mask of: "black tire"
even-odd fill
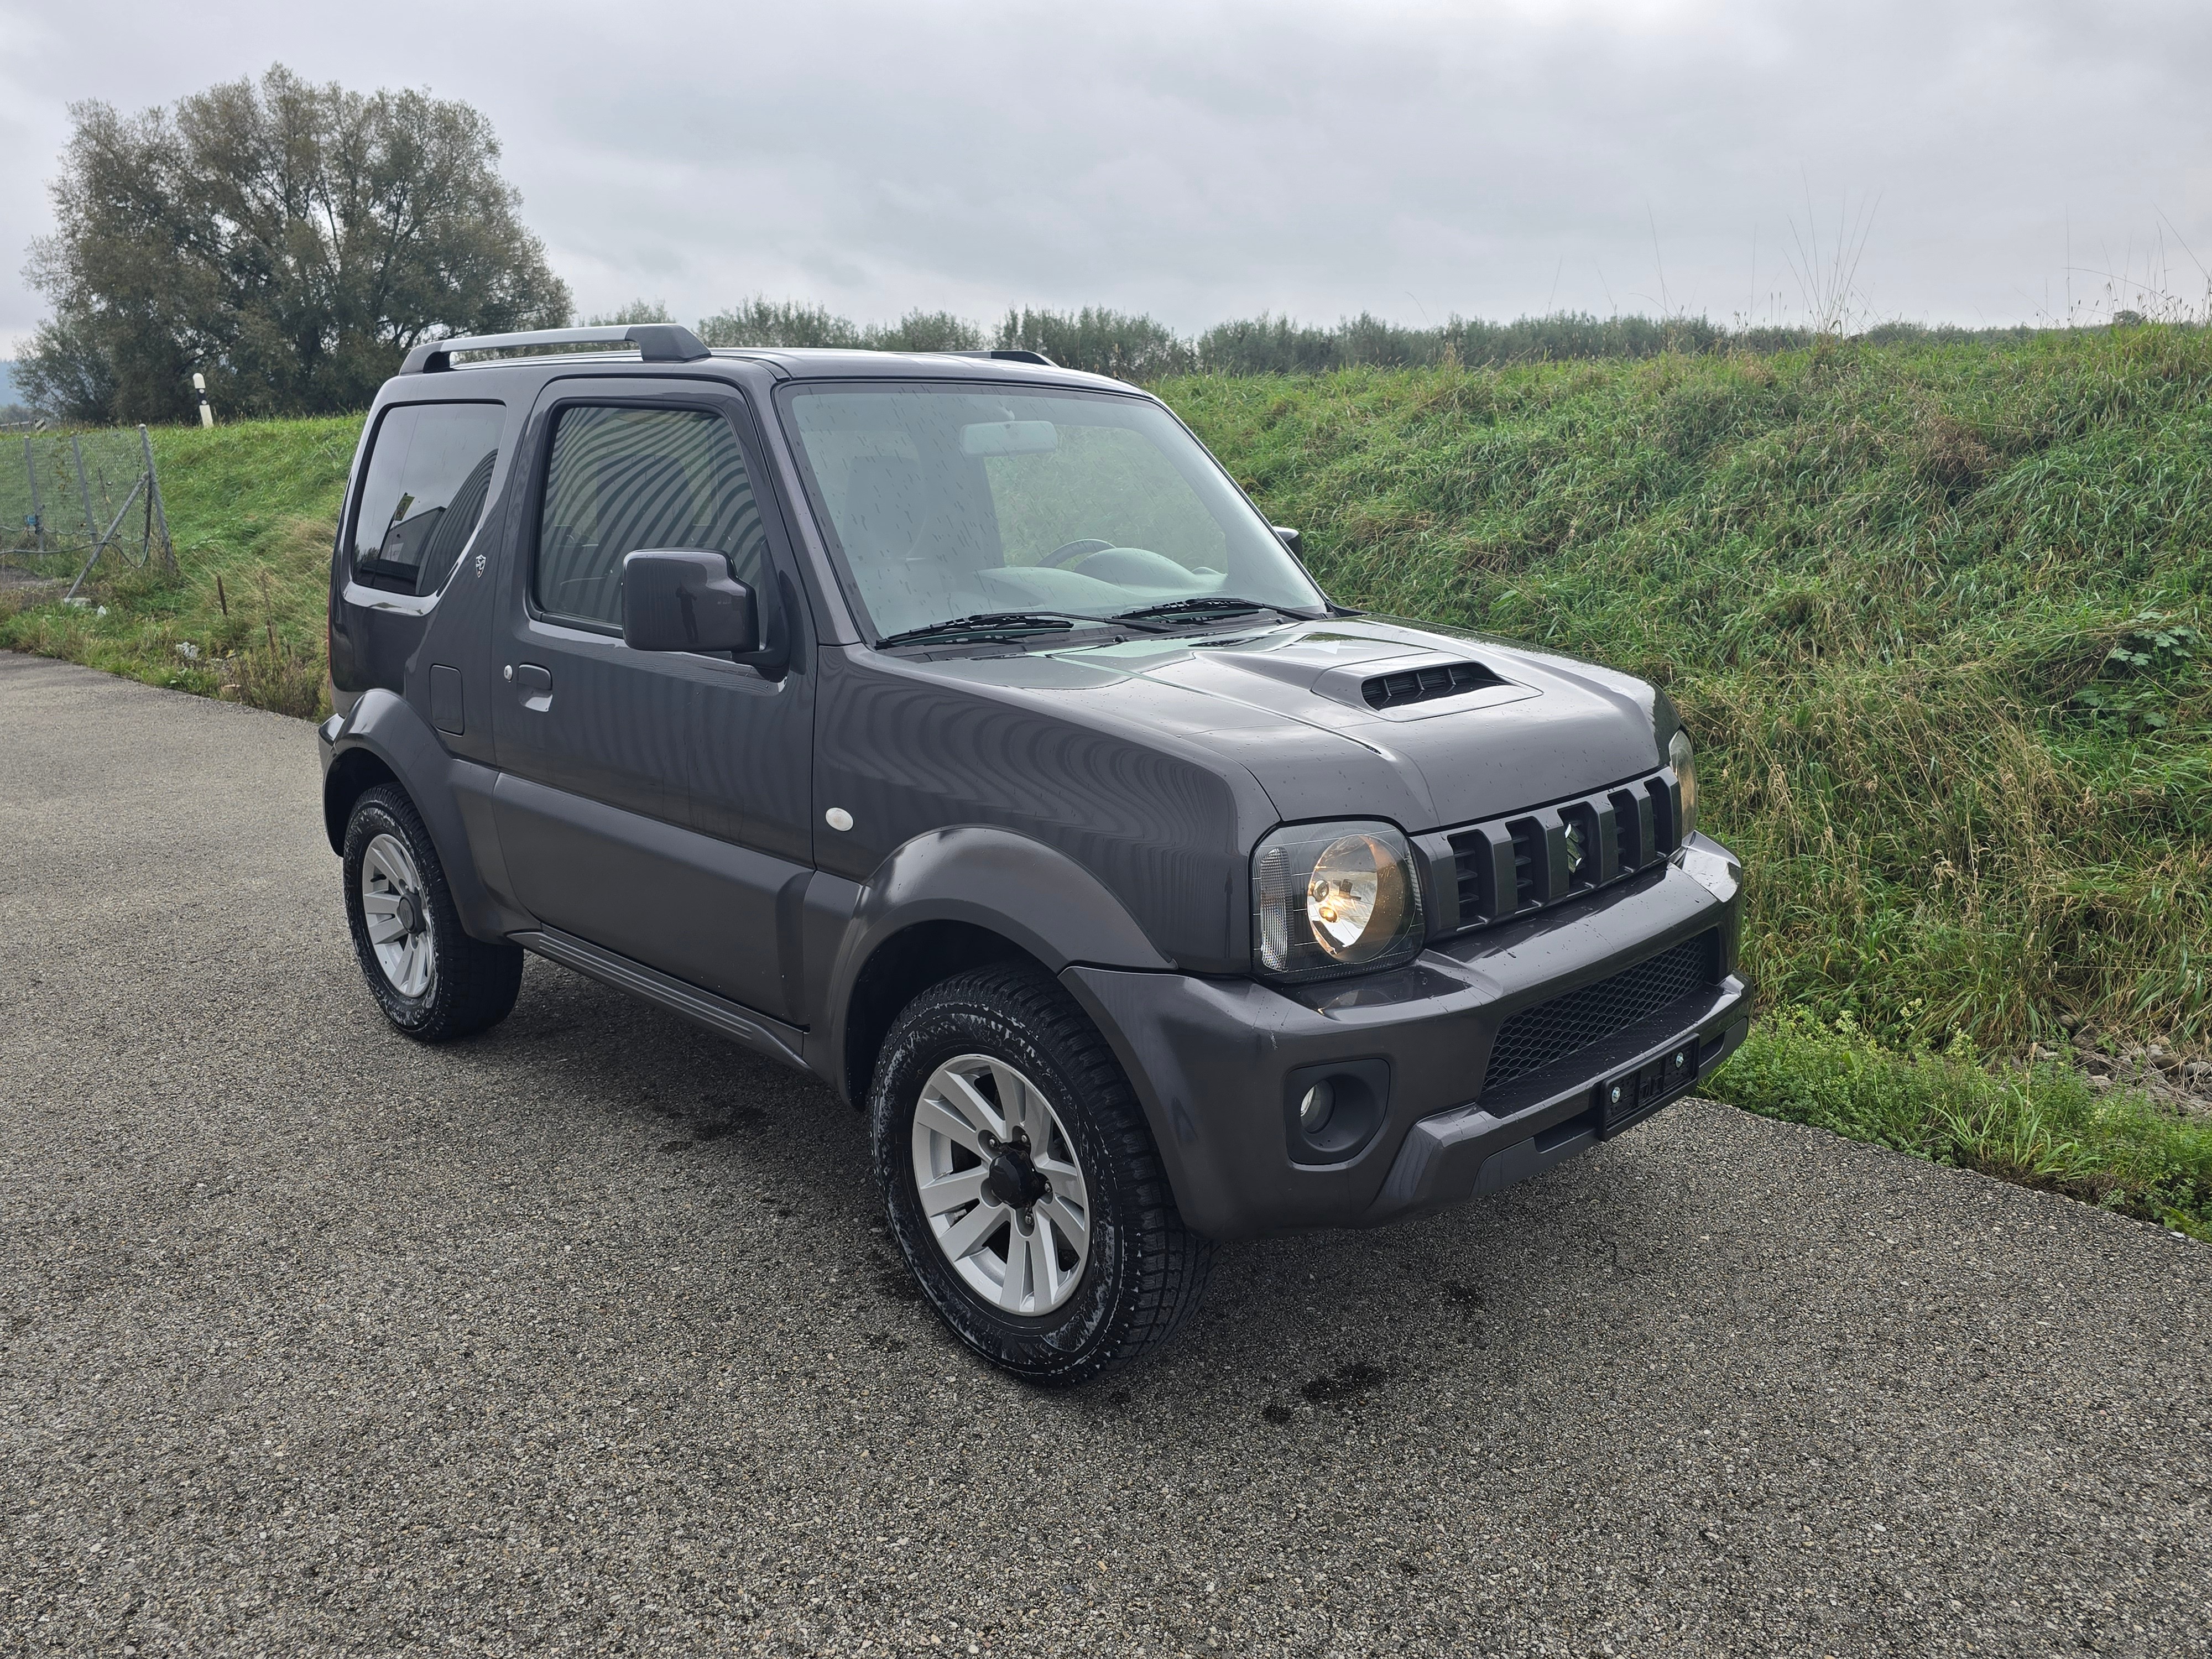
[[[1143,1113],[1117,1060],[1081,1010],[1051,978],[1030,964],[995,964],[961,975],[927,989],[893,1021],[875,1068],[868,1101],[872,1146],[893,1235],[928,1300],[963,1342],[990,1362],[1033,1383],[1073,1386],[1137,1361],[1168,1342],[1198,1304],[1212,1260],[1212,1243],[1183,1226]],[[978,1294],[954,1268],[932,1231],[918,1193],[913,1148],[914,1121],[924,1087],[938,1067],[962,1054],[982,1054],[1009,1064],[1042,1089],[1064,1126],[1088,1188],[1091,1248],[1080,1277],[1065,1303],[1042,1316],[1011,1315]]]
[[[347,915],[359,965],[380,1008],[395,1029],[417,1042],[439,1042],[471,1035],[497,1024],[511,1012],[519,995],[523,963],[521,948],[503,942],[488,943],[470,936],[462,927],[434,844],[408,794],[394,783],[371,788],[357,799],[349,819],[342,867]],[[428,983],[417,994],[409,995],[387,974],[371,937],[364,906],[362,873],[369,847],[381,835],[401,842],[422,880],[421,924],[433,948]]]

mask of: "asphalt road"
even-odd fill
[[[2212,1252],[2149,1227],[1815,1133],[1694,1103],[1486,1207],[1382,1232],[1266,1243],[1224,1250],[1201,1319],[1162,1363],[1073,1396],[1026,1392],[958,1351],[887,1258],[858,1119],[813,1085],[559,969],[533,962],[516,1015],[483,1039],[426,1050],[387,1032],[349,956],[307,725],[0,653],[0,1651],[38,1653],[939,1653],[2185,1654],[2212,1650]]]

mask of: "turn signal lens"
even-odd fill
[[[1678,727],[1670,740],[1668,753],[1668,763],[1675,772],[1679,785],[1682,819],[1677,840],[1678,845],[1686,841],[1696,828],[1697,809],[1697,786],[1692,745],[1686,731]]]
[[[1260,970],[1275,976],[1317,976],[1401,961],[1419,951],[1423,929],[1419,891],[1405,838],[1389,824],[1339,823],[1279,829],[1255,848],[1254,874],[1254,952]]]

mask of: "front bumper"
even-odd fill
[[[1749,991],[1736,973],[1741,866],[1723,846],[1698,836],[1654,875],[1517,922],[1442,941],[1402,969],[1286,990],[1256,981],[1070,966],[1061,977],[1111,1042],[1144,1103],[1186,1224],[1220,1240],[1321,1227],[1370,1225],[1434,1211],[1529,1177],[1647,1115],[1653,1107],[1609,1115],[1600,1088],[1685,1057],[1658,1103],[1676,1097],[1720,1065],[1748,1032]],[[1492,1088],[1483,1087],[1498,1032],[1515,1014],[1601,981],[1676,945],[1709,933],[1715,942],[1711,981],[1560,1060]],[[1309,1067],[1382,1061],[1389,1079],[1379,1128],[1340,1163],[1302,1162],[1293,1150],[1291,1074]]]

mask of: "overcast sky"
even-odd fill
[[[1907,0],[1498,0],[1049,4],[855,0],[488,3],[380,0],[374,5],[0,0],[0,252],[11,268],[51,222],[46,190],[79,99],[136,110],[278,62],[360,89],[414,85],[477,105],[495,120],[525,211],[585,312],[653,297],[688,321],[751,294],[814,300],[865,321],[926,307],[992,319],[1012,304],[1146,310],[1184,330],[1265,310],[1323,322],[1364,308],[1406,322],[1575,309],[1802,316],[1806,299],[1785,258],[1816,229],[1824,269],[1843,221],[1866,228],[1856,287],[1871,314],[1971,323],[2055,320],[2148,279],[2201,305],[2212,246],[2212,3]],[[40,297],[0,275],[0,353],[46,312]]]

